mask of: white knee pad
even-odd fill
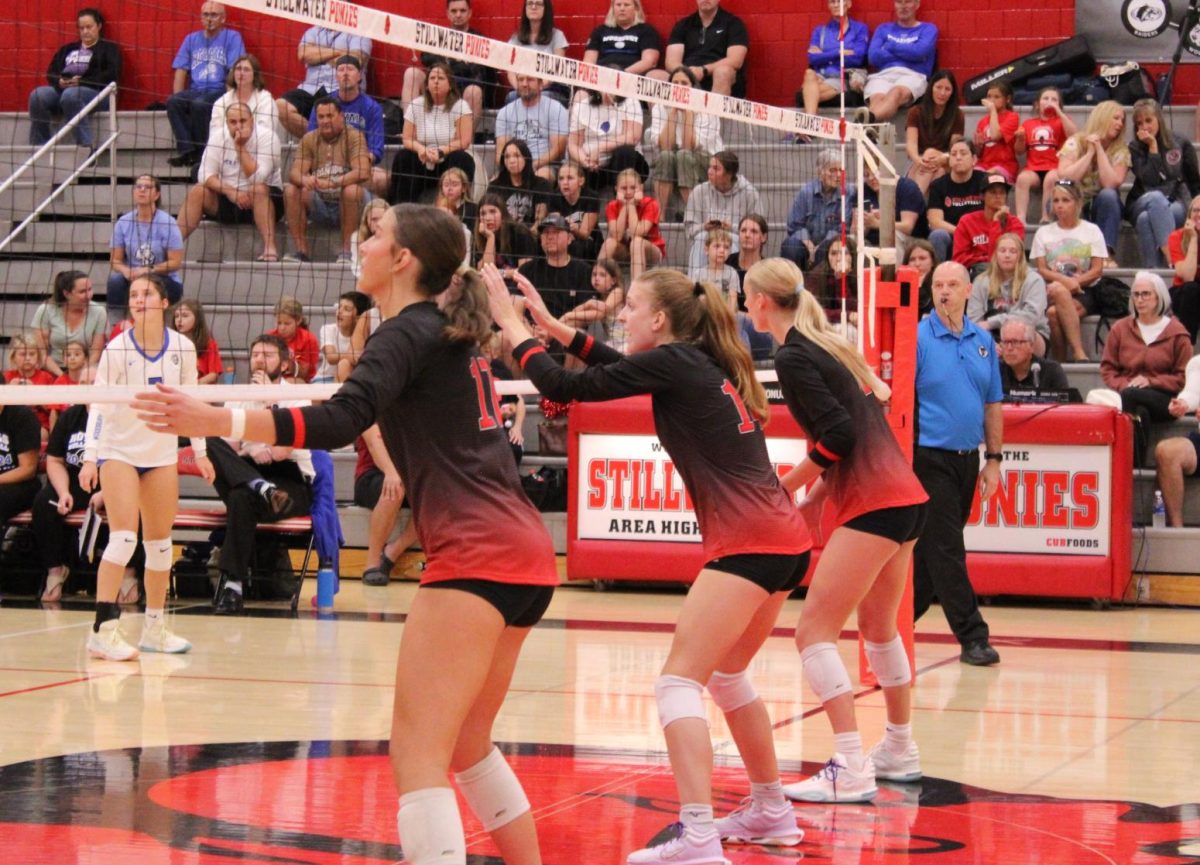
[[[833,643],[814,643],[801,652],[802,667],[805,677],[818,698],[823,704],[843,694],[851,692],[852,688],[848,673]]]
[[[464,833],[454,791],[449,788],[434,787],[414,791],[400,796],[397,824],[405,862],[411,865],[465,865],[466,858]]]
[[[471,809],[481,822],[485,831],[490,832],[503,826],[530,810],[530,804],[518,779],[498,748],[493,748],[489,755],[473,766],[455,775],[455,781]]]
[[[137,541],[137,534],[133,531],[111,531],[107,544],[102,555],[102,560],[107,561],[122,567],[126,566],[133,557]]]
[[[144,540],[143,545],[145,557],[145,569],[151,571],[169,571],[172,565],[172,541],[170,537],[159,540]]]
[[[729,713],[749,704],[759,698],[746,670],[735,673],[727,673],[715,672],[707,683],[707,688],[715,703],[724,713]]]
[[[911,682],[911,670],[907,654],[901,637],[897,634],[892,640],[886,643],[874,643],[864,640],[864,648],[870,667],[882,687],[893,687],[903,685]]]
[[[655,696],[661,725],[665,730],[671,723],[684,718],[698,718],[706,721],[703,704],[703,688],[698,682],[682,677],[670,675],[661,675],[655,682]]]

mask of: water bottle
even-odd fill
[[[333,570],[332,563],[328,561],[321,561],[318,568],[317,577],[317,607],[318,613],[327,613],[332,612],[334,604],[334,595],[336,591],[337,577]]]
[[[891,352],[885,351],[880,354],[880,379],[886,383],[890,384],[893,379],[893,357]]]
[[[1152,527],[1157,528],[1165,528],[1166,524],[1166,514],[1163,496],[1161,490],[1155,490],[1154,504],[1152,514]]]

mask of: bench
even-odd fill
[[[219,500],[181,499],[173,526],[173,532],[202,533],[204,537],[213,530],[225,527],[225,505]],[[289,518],[272,523],[260,523],[257,528],[259,532],[298,539],[304,545],[305,553],[290,601],[290,609],[296,613],[303,582],[307,577],[314,550],[314,536],[311,518],[307,516]],[[86,511],[78,510],[64,516],[65,524],[78,530],[83,524]],[[25,511],[9,519],[8,526],[31,527],[32,515],[30,511]],[[172,567],[167,597],[176,598],[175,568]]]

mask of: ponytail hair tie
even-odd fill
[[[796,284],[795,288],[795,292],[794,292],[796,296],[800,296],[803,293],[804,285],[802,281]]]
[[[705,290],[702,284],[698,281],[694,282],[693,291],[695,297],[699,298],[704,296]]]

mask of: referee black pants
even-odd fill
[[[247,578],[254,553],[256,527],[261,523],[269,523],[296,516],[311,514],[312,496],[311,486],[301,473],[298,465],[290,459],[266,464],[258,464],[246,457],[240,457],[223,438],[207,438],[208,455],[217,475],[213,485],[226,506],[226,528],[220,554],[220,569],[238,579]],[[250,483],[258,479],[267,480],[288,494],[291,500],[289,507],[279,514],[273,513],[266,499],[250,487]]]
[[[963,453],[932,448],[916,447],[913,470],[929,495],[927,522],[914,550],[914,619],[921,618],[935,598],[940,602],[950,627],[962,645],[989,640],[989,629],[980,612],[976,596],[968,577],[963,531],[969,517],[979,471],[979,451]]]

